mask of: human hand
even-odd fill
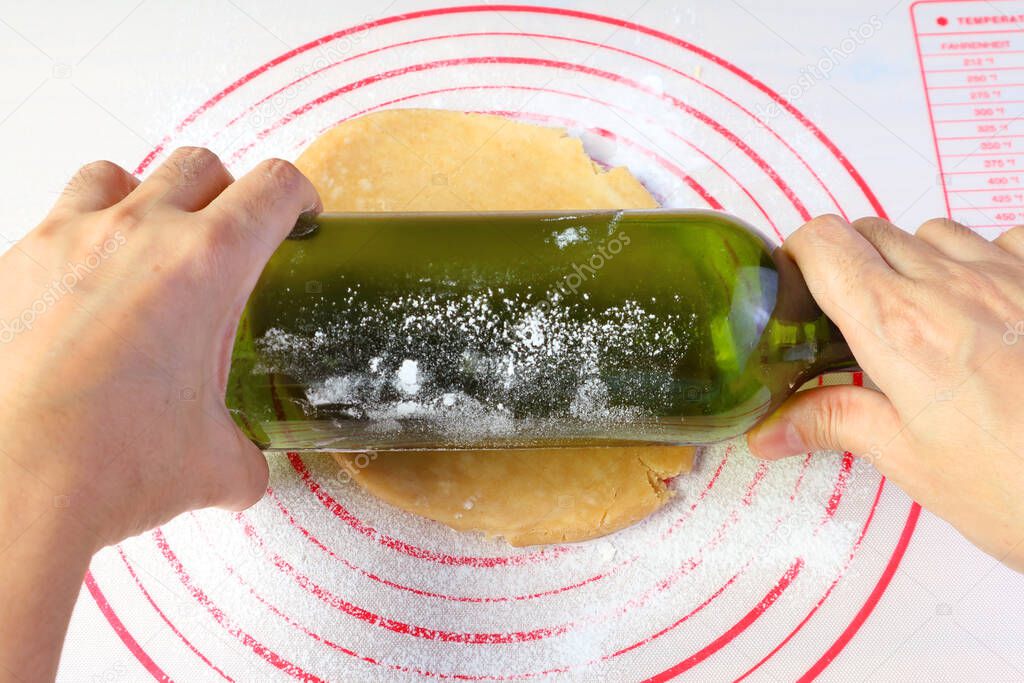
[[[0,258],[0,359],[0,402],[6,411],[0,429],[0,450],[8,456],[0,473],[0,498],[17,499],[21,515],[58,507],[91,538],[93,550],[155,526],[186,510],[208,506],[242,509],[256,502],[265,490],[268,473],[264,455],[235,427],[224,404],[225,384],[239,315],[266,261],[303,211],[320,210],[319,198],[311,183],[288,162],[268,160],[236,183],[215,155],[204,149],[182,148],[142,183],[114,164],[102,161],[82,168],[43,222]]]
[[[747,436],[751,451],[768,460],[815,450],[843,450],[870,459],[879,471],[927,508],[947,520],[976,545],[1018,571],[1024,571],[1024,408],[1018,383],[1024,376],[1024,225],[989,242],[968,228],[944,219],[929,220],[912,236],[880,218],[864,218],[851,224],[836,216],[822,216],[802,226],[782,246],[797,262],[816,301],[842,331],[861,366],[881,391],[851,386],[824,387],[796,393],[779,411]]]

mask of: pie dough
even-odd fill
[[[313,181],[328,211],[420,211],[565,210],[657,207],[656,201],[624,167],[603,171],[585,154],[581,142],[560,129],[518,123],[503,117],[435,110],[386,110],[344,122],[318,138],[299,158],[296,165]],[[503,537],[515,546],[584,540],[610,533],[638,521],[663,505],[670,495],[664,481],[693,467],[694,448],[650,447],[486,451],[390,452],[334,456],[362,487],[390,504],[459,529]]]

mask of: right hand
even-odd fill
[[[1024,226],[1011,229],[991,243],[966,227],[945,219],[928,220],[912,236],[879,217],[850,222],[828,214],[806,224],[787,239],[783,247],[797,262],[815,299],[843,333],[862,368],[882,392],[855,386],[823,387],[797,393],[747,437],[753,454],[769,460],[816,450],[846,450],[873,462],[879,471],[925,507],[947,520],[976,545],[1017,571],[1024,571],[1024,407],[1020,385],[1024,380]]]

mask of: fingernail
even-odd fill
[[[299,216],[294,227],[288,236],[288,239],[299,239],[307,237],[313,234],[319,227],[317,220],[318,212],[315,208],[302,212]]]
[[[806,453],[809,449],[801,437],[795,425],[785,418],[778,416],[772,416],[748,434],[748,445],[755,456],[765,459],[772,460],[794,455]]]

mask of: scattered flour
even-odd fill
[[[571,429],[595,434],[611,425],[622,425],[656,413],[674,392],[674,361],[687,347],[692,320],[679,315],[656,316],[637,300],[606,308],[593,307],[582,297],[571,300],[554,292],[543,297],[511,294],[500,289],[466,293],[448,291],[443,285],[412,294],[404,293],[370,299],[354,288],[347,292],[336,313],[310,333],[298,333],[272,328],[257,342],[264,370],[286,373],[308,386],[307,398],[319,418],[368,420],[374,435],[407,431],[441,433],[449,441],[565,435]]]
[[[570,227],[560,232],[554,234],[555,243],[561,250],[572,244],[578,243],[589,239],[588,231],[584,228]]]
[[[397,373],[395,385],[403,394],[410,395],[414,395],[418,393],[420,389],[420,385],[418,381],[418,364],[415,360],[403,359]]]
[[[793,627],[793,619],[810,612],[842,571],[846,601],[858,602],[875,586],[877,553],[861,551],[867,561],[847,567],[879,482],[878,475],[859,462],[844,476],[838,453],[766,464],[753,460],[738,441],[706,449],[694,474],[673,480],[674,499],[648,520],[610,536],[567,547],[510,549],[501,542],[455,531],[380,503],[339,472],[330,458],[303,458],[311,480],[352,518],[342,517],[309,489],[286,457],[271,459],[271,496],[236,521],[226,512],[205,511],[177,519],[163,530],[167,543],[210,605],[195,602],[150,536],[130,539],[122,547],[141,580],[186,638],[203,644],[207,655],[231,674],[266,668],[259,642],[308,671],[344,680],[420,680],[384,668],[393,665],[449,674],[517,675],[557,668],[569,669],[559,680],[623,680],[648,666],[649,657],[692,652],[747,615],[784,576],[793,582],[751,627],[748,638],[763,645],[750,661],[736,663],[740,673]],[[121,578],[125,568],[114,549],[99,555],[93,569],[104,588]],[[444,633],[493,634],[497,642],[470,643],[391,629],[403,625]],[[659,640],[613,657],[608,656],[667,628]],[[322,643],[325,639],[379,662],[373,665]],[[885,548],[894,532],[881,525],[871,542]],[[833,517],[827,513],[838,482],[843,481],[841,502]],[[486,567],[458,558],[505,558],[509,561]],[[480,503],[471,497],[460,504],[468,511]],[[517,633],[539,633],[528,641],[514,638]],[[359,609],[378,616],[370,620],[358,617]]]

